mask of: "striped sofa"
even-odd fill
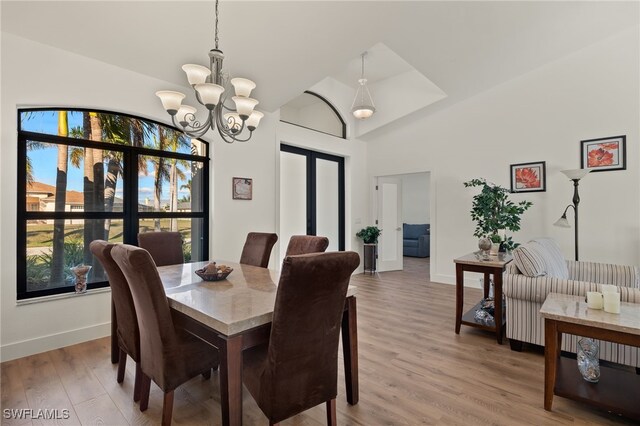
[[[530,242],[523,246],[523,250],[515,249],[514,254],[515,261],[508,264],[503,279],[503,287],[507,308],[507,336],[510,340],[512,350],[522,350],[522,342],[544,346],[544,322],[539,313],[541,307],[549,293],[558,293],[585,296],[587,291],[601,291],[601,284],[612,284],[618,286],[622,302],[640,303],[640,275],[637,267],[589,262],[566,261],[566,277],[557,278],[564,273],[555,271],[535,276],[528,276],[522,273],[517,264],[531,275],[530,265],[526,263],[532,259],[522,256],[523,252],[528,253],[525,246],[535,244],[536,249],[557,255],[560,251],[555,243],[547,239],[538,239]],[[602,341],[600,347],[600,359],[631,366],[640,367],[640,348],[628,346]],[[562,350],[575,353],[579,336],[563,334]],[[547,270],[553,269],[547,258]]]

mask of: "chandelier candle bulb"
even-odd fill
[[[160,99],[165,110],[171,115],[175,115],[179,109],[181,105],[182,101],[185,97],[185,95],[179,92],[171,91],[159,91],[155,93]]]
[[[211,75],[211,70],[206,67],[200,65],[192,64],[186,64],[181,67],[186,73],[189,84],[192,86],[206,82],[208,77]]]
[[[620,314],[621,298],[620,293],[614,292],[603,292],[604,306],[604,311],[610,313],[616,314]]]
[[[593,309],[603,309],[603,294],[599,292],[587,292],[587,302],[588,308]]]

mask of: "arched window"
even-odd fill
[[[309,91],[307,91],[281,107],[281,115],[280,120],[284,122],[335,136],[341,138],[346,138],[346,124],[334,106],[321,96]]]
[[[48,108],[44,109],[20,109],[18,128],[18,274],[17,291],[20,299],[74,291],[72,267],[81,264],[92,265],[88,281],[88,289],[107,286],[106,277],[99,262],[89,252],[90,241],[101,239],[116,243],[137,244],[137,232],[158,231],[179,231],[183,236],[185,261],[206,260],[208,256],[208,204],[209,148],[206,142],[189,138],[176,129],[147,119],[114,112],[79,109]]]

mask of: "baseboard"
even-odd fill
[[[87,327],[63,332],[7,344],[0,347],[0,362],[4,362],[23,357],[92,340],[110,335],[111,331],[111,322],[101,323]]]
[[[431,282],[444,284],[455,285],[456,281],[455,276],[449,275],[435,274],[430,276],[430,280]],[[464,287],[476,288],[481,289],[479,278],[481,277],[479,276],[475,278],[465,278],[464,283]]]

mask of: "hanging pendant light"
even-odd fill
[[[258,101],[249,97],[256,85],[253,81],[242,78],[236,78],[230,79],[223,73],[222,66],[224,55],[219,48],[218,30],[219,0],[215,0],[215,7],[214,37],[215,48],[209,52],[209,67],[193,64],[187,64],[182,67],[186,74],[189,83],[193,88],[196,100],[206,109],[207,117],[203,123],[196,118],[196,108],[188,105],[181,105],[185,95],[179,92],[169,91],[160,91],[155,94],[161,99],[163,106],[172,119],[173,124],[190,137],[197,138],[202,136],[209,130],[217,130],[222,139],[228,143],[249,141],[264,114],[254,109]],[[233,86],[235,96],[228,96],[229,90],[227,82]],[[224,104],[230,97],[236,108]],[[242,131],[246,130],[250,131],[248,135]]]
[[[358,81],[359,85],[352,106],[352,114],[358,119],[364,120],[372,116],[376,110],[369,90],[367,86],[367,80],[364,76],[364,63],[367,52],[361,53],[362,67],[361,77]]]

